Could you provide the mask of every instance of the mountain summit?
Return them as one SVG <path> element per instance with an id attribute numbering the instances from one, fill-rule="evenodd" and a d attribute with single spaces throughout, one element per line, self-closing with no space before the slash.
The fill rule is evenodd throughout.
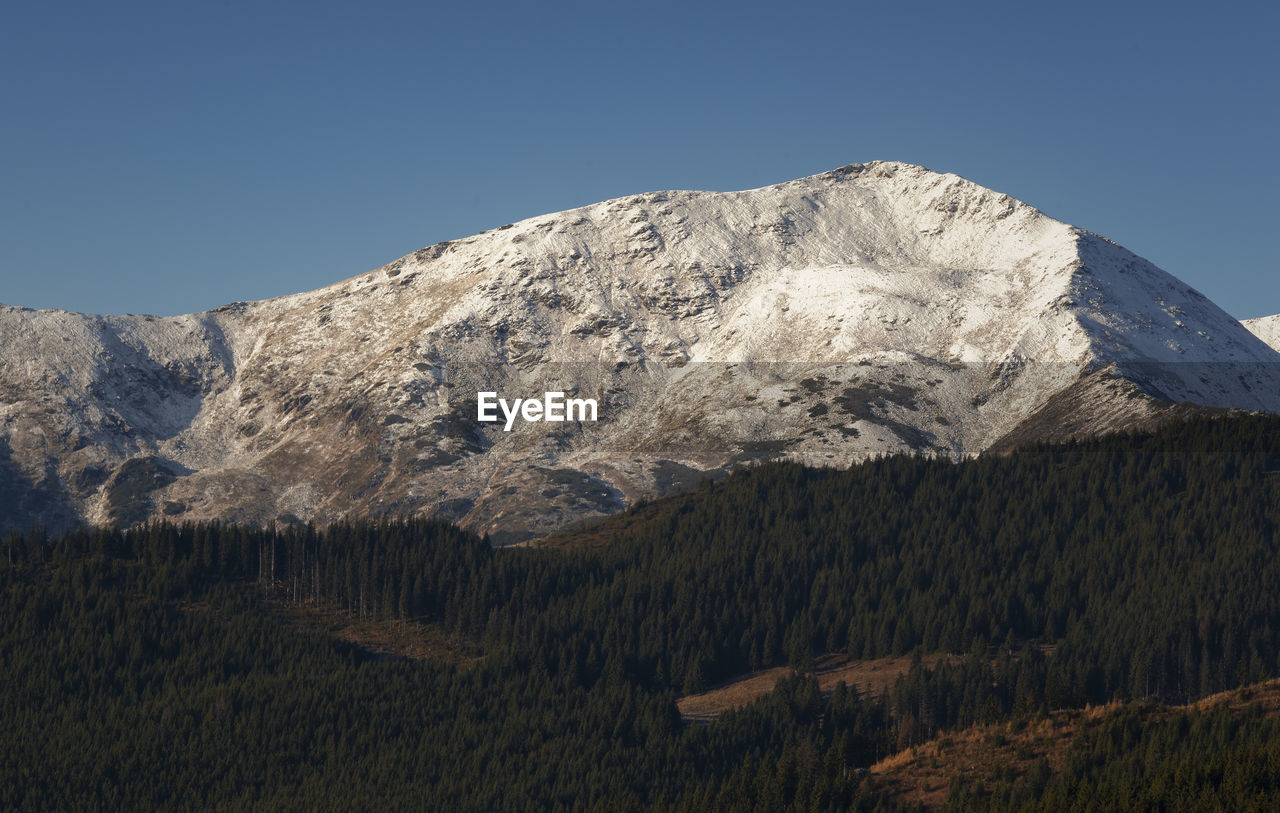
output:
<path id="1" fill-rule="evenodd" d="M 10 525 L 214 518 L 257 523 L 436 513 L 511 542 L 690 484 L 751 460 L 778 457 L 841 466 L 880 452 L 913 451 L 960 456 L 1031 440 L 1112 431 L 1201 406 L 1280 411 L 1280 354 L 1201 295 L 1126 249 L 961 178 L 901 163 L 873 162 L 748 192 L 652 192 L 531 219 L 416 252 L 383 267 L 316 291 L 177 317 L 101 316 L 0 307 L 0 520 Z M 478 394 L 533 400 L 553 391 L 599 404 L 596 422 L 478 421 Z"/>

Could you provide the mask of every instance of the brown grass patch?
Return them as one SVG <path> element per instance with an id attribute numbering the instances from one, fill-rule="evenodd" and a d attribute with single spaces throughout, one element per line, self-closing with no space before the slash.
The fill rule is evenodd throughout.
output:
<path id="1" fill-rule="evenodd" d="M 920 804 L 927 808 L 941 808 L 949 794 L 952 777 L 961 776 L 972 788 L 990 791 L 1002 777 L 1012 782 L 1023 775 L 1041 758 L 1046 759 L 1053 774 L 1060 771 L 1076 734 L 1082 728 L 1095 726 L 1124 708 L 1123 704 L 1113 703 L 1102 706 L 1052 712 L 1049 716 L 1018 722 L 979 726 L 943 735 L 931 741 L 887 757 L 870 768 L 873 788 L 899 803 Z M 1239 711 L 1257 702 L 1268 713 L 1280 713 L 1280 678 L 1214 695 L 1185 706 L 1150 705 L 1147 720 L 1153 723 L 1165 721 L 1190 710 L 1205 711 L 1222 706 Z"/>
<path id="2" fill-rule="evenodd" d="M 1011 779 L 1024 775 L 1041 757 L 1046 759 L 1052 772 L 1060 771 L 1072 740 L 1081 722 L 1091 712 L 1073 710 L 1059 712 L 1024 723 L 1003 723 L 975 727 L 946 735 L 887 757 L 870 768 L 874 789 L 901 803 L 922 805 L 929 808 L 941 808 L 949 794 L 952 777 L 961 776 L 973 787 L 988 788 L 996 783 L 999 773 Z"/>
<path id="3" fill-rule="evenodd" d="M 1203 711 L 1208 711 L 1216 707 L 1224 705 L 1233 710 L 1241 710 L 1257 702 L 1264 712 L 1280 712 L 1280 679 L 1274 679 L 1209 696 L 1186 707 L 1177 708 L 1179 711 L 1194 708 Z"/>
<path id="4" fill-rule="evenodd" d="M 840 681 L 857 690 L 864 696 L 876 696 L 893 685 L 896 680 L 911 669 L 912 656 L 901 656 L 867 660 L 853 660 L 834 652 L 817 659 L 810 674 L 816 678 L 822 692 L 832 692 Z M 796 672 L 790 667 L 776 667 L 739 677 L 705 691 L 680 698 L 676 704 L 686 722 L 709 722 L 726 710 L 740 708 L 772 691 L 780 679 Z M 923 658 L 925 666 L 935 666 L 944 655 L 931 655 Z"/>

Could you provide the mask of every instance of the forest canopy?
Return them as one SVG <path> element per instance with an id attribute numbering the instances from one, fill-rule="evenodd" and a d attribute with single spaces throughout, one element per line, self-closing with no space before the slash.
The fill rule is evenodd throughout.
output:
<path id="1" fill-rule="evenodd" d="M 1158 430 L 963 461 L 889 456 L 841 471 L 767 463 L 563 536 L 555 547 L 502 549 L 442 521 L 416 520 L 252 529 L 219 523 L 83 529 L 53 538 L 34 530 L 6 536 L 1 559 L 0 806 L 6 808 L 403 806 L 493 810 L 538 808 L 869 809 L 880 801 L 861 770 L 880 757 L 948 730 L 1115 700 L 1179 703 L 1277 675 L 1280 638 L 1280 418 L 1198 419 Z M 388 657 L 283 620 L 282 610 L 333 611 L 378 623 L 426 625 L 479 653 L 470 659 Z M 949 656 L 912 669 L 893 689 L 875 697 L 850 686 L 825 695 L 803 672 L 816 656 L 832 651 L 858 659 L 914 652 Z M 759 668 L 784 664 L 800 670 L 768 698 L 701 727 L 681 723 L 677 697 Z M 1265 737 L 1205 739 L 1264 757 Z"/>

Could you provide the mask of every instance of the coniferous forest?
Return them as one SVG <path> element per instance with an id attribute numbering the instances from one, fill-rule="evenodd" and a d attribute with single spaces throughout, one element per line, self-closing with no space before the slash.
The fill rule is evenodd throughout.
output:
<path id="1" fill-rule="evenodd" d="M 1158 430 L 954 462 L 905 456 L 877 459 L 841 472 L 767 463 L 527 548 L 502 548 L 443 522 L 422 520 L 256 529 L 218 524 L 86 529 L 52 538 L 35 529 L 5 537 L 0 555 L 0 808 L 18 810 L 204 808 L 518 810 L 875 810 L 897 805 L 866 769 L 884 757 L 978 725 L 1024 725 L 1060 710 L 1123 703 L 1106 722 L 1079 733 L 1062 765 L 1041 764 L 995 788 L 954 781 L 947 803 L 955 809 L 1108 809 L 1170 807 L 1209 799 L 1229 810 L 1280 804 L 1280 722 L 1264 709 L 1145 716 L 1142 709 L 1180 705 L 1280 674 L 1280 419 L 1272 417 L 1197 419 Z M 379 625 L 429 627 L 467 653 L 411 658 L 382 654 L 285 619 L 321 609 Z M 675 700 L 754 670 L 782 665 L 797 669 L 769 695 L 704 725 L 682 722 Z M 893 687 L 878 694 L 842 686 L 825 693 L 807 671 L 817 657 L 834 651 L 858 660 L 912 654 L 915 663 Z"/>

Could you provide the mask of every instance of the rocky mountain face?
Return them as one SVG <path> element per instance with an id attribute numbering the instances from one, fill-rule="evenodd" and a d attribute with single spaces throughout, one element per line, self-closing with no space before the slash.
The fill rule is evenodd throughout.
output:
<path id="1" fill-rule="evenodd" d="M 0 524 L 12 526 L 221 518 L 241 522 L 333 521 L 346 517 L 437 513 L 509 543 L 619 509 L 637 498 L 670 492 L 753 460 L 782 457 L 841 467 L 874 454 L 914 450 L 957 457 L 1039 438 L 1098 433 L 1154 421 L 1189 405 L 1280 411 L 1280 354 L 1192 289 L 1107 239 L 1060 223 L 1020 202 L 955 176 L 879 161 L 749 192 L 653 192 L 531 219 L 455 242 L 436 244 L 373 271 L 316 291 L 178 317 L 104 316 L 0 307 Z M 477 393 L 542 400 L 548 390 L 598 403 L 597 421 L 477 421 Z"/>

